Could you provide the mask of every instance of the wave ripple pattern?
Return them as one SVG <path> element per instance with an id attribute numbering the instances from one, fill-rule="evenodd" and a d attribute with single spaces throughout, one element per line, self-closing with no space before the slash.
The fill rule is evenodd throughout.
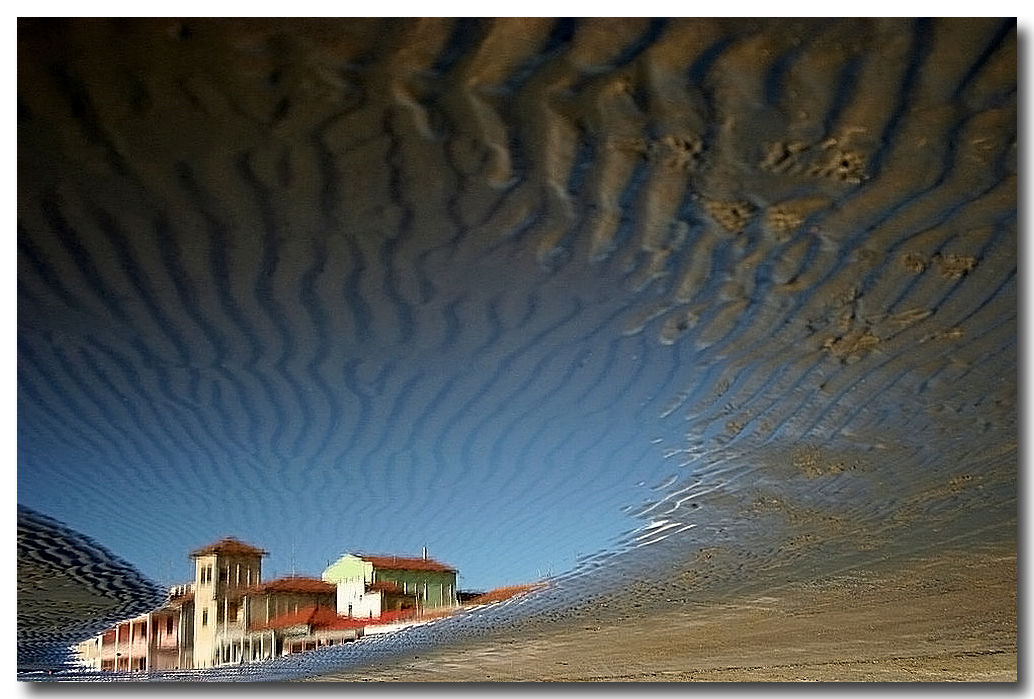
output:
<path id="1" fill-rule="evenodd" d="M 20 505 L 17 512 L 17 586 L 18 606 L 17 659 L 19 671 L 58 668 L 72 660 L 70 646 L 104 630 L 118 622 L 155 609 L 167 599 L 164 589 L 141 575 L 135 568 L 87 538 L 52 519 Z"/>
<path id="2" fill-rule="evenodd" d="M 577 598 L 607 579 L 664 597 L 672 576 L 695 584 L 755 584 L 927 548 L 1016 539 L 1017 37 L 1015 20 L 734 20 L 368 19 L 340 21 L 23 21 L 19 23 L 18 151 L 18 499 L 119 547 L 153 576 L 178 553 L 227 533 L 249 532 L 284 573 L 288 550 L 312 573 L 357 541 L 367 550 L 431 551 L 486 588 L 574 570 L 565 587 Z"/>

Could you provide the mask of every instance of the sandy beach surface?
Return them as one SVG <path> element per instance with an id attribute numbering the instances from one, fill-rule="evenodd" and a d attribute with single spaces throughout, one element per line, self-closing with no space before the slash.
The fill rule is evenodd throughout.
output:
<path id="1" fill-rule="evenodd" d="M 281 680 L 334 671 L 327 679 L 403 681 L 1016 680 L 1019 463 L 1018 35 L 1015 18 L 277 18 L 21 18 L 18 23 L 18 362 L 17 503 L 83 534 L 129 565 L 99 564 L 61 538 L 23 534 L 19 548 L 19 662 L 56 664 L 50 652 L 137 611 L 107 603 L 136 576 L 174 586 L 198 578 L 189 552 L 227 535 L 263 550 L 262 582 L 298 573 L 318 578 L 344 552 L 429 557 L 458 570 L 453 590 L 477 591 L 545 579 L 557 583 L 545 594 L 393 638 L 211 675 Z"/>
<path id="2" fill-rule="evenodd" d="M 690 606 L 636 617 L 616 608 L 600 613 L 596 623 L 582 619 L 557 625 L 531 623 L 521 632 L 500 634 L 474 642 L 401 656 L 392 662 L 319 678 L 323 681 L 446 682 L 645 682 L 920 681 L 1017 682 L 1016 556 L 1007 552 L 913 560 L 903 568 L 880 574 L 861 571 L 817 581 L 788 585 L 767 595 Z"/>

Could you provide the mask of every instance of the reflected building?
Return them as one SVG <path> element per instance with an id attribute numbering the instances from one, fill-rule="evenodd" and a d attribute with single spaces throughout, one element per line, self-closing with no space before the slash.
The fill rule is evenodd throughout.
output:
<path id="1" fill-rule="evenodd" d="M 195 575 L 193 607 L 192 662 L 189 666 L 199 668 L 212 667 L 222 655 L 222 648 L 229 645 L 229 638 L 241 636 L 245 630 L 248 614 L 240 615 L 242 603 L 246 603 L 246 590 L 261 583 L 261 560 L 268 552 L 232 539 L 228 538 L 190 553 L 195 562 Z"/>
<path id="2" fill-rule="evenodd" d="M 183 627 L 181 623 L 181 605 L 171 598 L 169 603 L 159 609 L 120 623 L 113 628 L 77 646 L 78 656 L 85 665 L 96 670 L 119 671 L 146 671 L 180 668 L 182 660 L 180 638 Z"/>
<path id="3" fill-rule="evenodd" d="M 324 571 L 321 579 L 336 586 L 337 594 L 336 602 L 339 613 L 352 617 L 378 617 L 387 612 L 400 612 L 410 609 L 421 611 L 457 606 L 458 602 L 456 587 L 457 570 L 427 557 L 426 548 L 421 558 L 409 558 L 394 556 L 344 555 Z"/>
<path id="4" fill-rule="evenodd" d="M 190 553 L 195 565 L 194 582 L 173 587 L 163 607 L 125 622 L 76 647 L 81 660 L 92 669 L 119 671 L 149 671 L 210 668 L 230 664 L 244 664 L 348 642 L 370 633 L 389 631 L 414 622 L 425 614 L 435 615 L 457 606 L 456 569 L 428 558 L 425 551 L 422 557 L 345 555 L 326 569 L 321 579 L 294 575 L 263 583 L 261 564 L 268 552 L 230 537 Z"/>

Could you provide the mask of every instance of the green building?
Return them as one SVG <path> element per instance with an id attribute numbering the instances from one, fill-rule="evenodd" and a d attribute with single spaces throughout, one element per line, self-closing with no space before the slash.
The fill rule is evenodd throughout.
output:
<path id="1" fill-rule="evenodd" d="M 383 613 L 412 609 L 419 612 L 457 606 L 456 569 L 426 557 L 416 558 L 393 556 L 378 556 L 349 554 L 343 556 L 325 570 L 321 577 L 325 581 L 337 586 L 337 614 L 358 617 L 379 617 Z"/>

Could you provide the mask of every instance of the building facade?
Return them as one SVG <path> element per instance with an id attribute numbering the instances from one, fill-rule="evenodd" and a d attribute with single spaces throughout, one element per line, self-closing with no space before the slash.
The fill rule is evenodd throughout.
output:
<path id="1" fill-rule="evenodd" d="M 236 615 L 215 637 L 213 659 L 214 664 L 253 662 L 292 652 L 296 649 L 308 649 L 307 642 L 312 641 L 312 648 L 324 645 L 333 645 L 331 637 L 338 642 L 353 640 L 360 635 L 353 631 L 335 636 L 315 632 L 317 627 L 322 630 L 328 618 L 336 616 L 335 605 L 336 591 L 333 586 L 314 578 L 292 576 L 254 585 L 244 589 L 231 601 L 226 602 L 227 608 L 236 611 Z M 302 621 L 294 621 L 300 613 L 319 610 L 320 614 L 316 624 L 308 624 L 308 616 Z"/>
<path id="2" fill-rule="evenodd" d="M 416 613 L 438 609 L 454 607 L 458 604 L 456 586 L 457 570 L 427 557 L 425 552 L 423 557 L 417 558 L 347 554 L 328 567 L 321 576 L 323 580 L 337 587 L 337 611 L 341 616 L 376 618 L 387 612 L 397 612 L 411 609 Z"/>
<path id="3" fill-rule="evenodd" d="M 172 588 L 164 607 L 126 622 L 78 646 L 81 660 L 97 670 L 141 671 L 214 667 L 220 665 L 256 662 L 287 654 L 351 641 L 364 635 L 366 627 L 382 632 L 423 613 L 457 606 L 456 570 L 426 557 L 412 558 L 393 556 L 344 556 L 326 570 L 321 579 L 294 576 L 263 582 L 260 567 L 266 551 L 229 537 L 190 553 L 195 565 L 194 582 Z"/>
<path id="4" fill-rule="evenodd" d="M 78 646 L 80 658 L 90 667 L 100 670 L 141 671 L 172 669 L 203 669 L 229 663 L 246 663 L 269 659 L 289 652 L 354 640 L 362 635 L 362 626 L 336 624 L 336 587 L 316 578 L 293 577 L 262 582 L 261 563 L 266 551 L 228 538 L 190 553 L 196 565 L 194 582 L 172 588 L 167 603 L 161 609 L 123 623 L 99 636 Z M 313 624 L 292 624 L 290 617 L 306 609 L 319 611 Z"/>
<path id="5" fill-rule="evenodd" d="M 172 605 L 166 605 L 159 609 L 120 623 L 115 627 L 92 639 L 79 645 L 79 656 L 86 666 L 94 670 L 145 671 L 179 668 L 180 609 Z"/>
<path id="6" fill-rule="evenodd" d="M 226 636 L 240 636 L 246 629 L 246 617 L 241 615 L 242 599 L 247 588 L 261 584 L 261 560 L 268 552 L 230 538 L 192 552 L 191 557 L 195 562 L 195 575 L 193 609 L 192 667 L 199 668 L 211 667 L 219 662 L 219 649 L 226 645 Z"/>

